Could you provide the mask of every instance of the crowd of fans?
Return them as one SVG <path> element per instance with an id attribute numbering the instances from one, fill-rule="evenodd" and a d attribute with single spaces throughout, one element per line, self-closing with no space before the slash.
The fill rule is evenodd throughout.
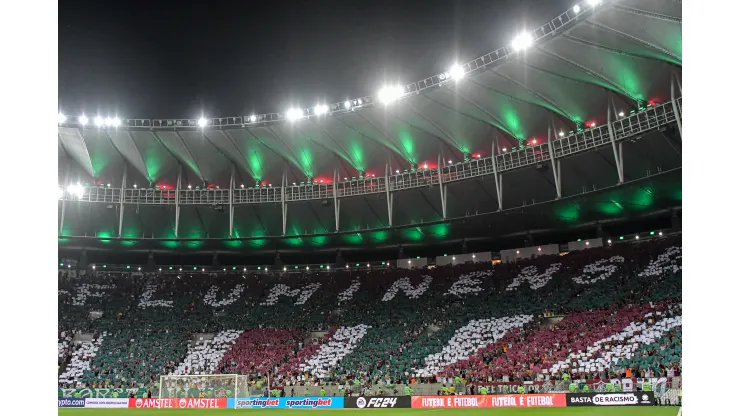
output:
<path id="1" fill-rule="evenodd" d="M 60 384 L 67 386 L 105 387 L 116 386 L 142 387 L 154 385 L 162 374 L 249 374 L 258 379 L 269 374 L 284 386 L 316 385 L 320 383 L 405 384 L 461 376 L 470 381 L 535 381 L 564 374 L 605 376 L 628 369 L 634 374 L 677 374 L 680 370 L 680 303 L 681 299 L 680 240 L 666 238 L 639 244 L 625 244 L 570 253 L 566 256 L 545 256 L 503 264 L 468 264 L 424 270 L 338 271 L 328 274 L 276 275 L 209 275 L 184 273 L 120 276 L 102 273 L 71 279 L 59 278 L 59 336 Z M 93 341 L 73 345 L 71 338 L 75 331 L 93 335 Z M 309 331 L 328 331 L 319 340 L 309 341 Z M 567 315 L 554 325 L 545 315 Z M 213 339 L 197 340 L 198 334 L 213 334 Z M 609 339 L 619 333 L 623 338 Z"/>

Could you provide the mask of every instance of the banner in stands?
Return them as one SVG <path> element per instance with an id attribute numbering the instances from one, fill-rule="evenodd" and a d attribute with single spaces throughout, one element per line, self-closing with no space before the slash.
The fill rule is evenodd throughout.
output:
<path id="1" fill-rule="evenodd" d="M 81 398 L 59 398 L 58 401 L 58 408 L 80 408 L 85 407 L 85 399 Z"/>
<path id="2" fill-rule="evenodd" d="M 350 408 L 368 409 L 379 408 L 411 408 L 411 396 L 388 397 L 379 396 L 375 397 L 346 397 L 344 400 L 344 408 Z"/>
<path id="3" fill-rule="evenodd" d="M 570 393 L 566 394 L 567 400 L 567 406 L 631 406 L 635 405 L 650 406 L 655 404 L 654 396 L 653 392 L 629 392 L 627 393 Z"/>
<path id="4" fill-rule="evenodd" d="M 308 408 L 317 409 L 340 408 L 344 408 L 345 401 L 344 397 L 273 397 L 269 398 L 265 397 L 253 397 L 247 398 L 228 399 L 228 407 L 239 409 L 258 408 Z"/>
<path id="5" fill-rule="evenodd" d="M 554 394 L 535 394 L 513 395 L 447 396 L 416 396 L 412 397 L 411 408 L 489 408 L 494 407 L 498 408 L 509 407 L 566 407 L 566 398 L 564 393 L 556 393 Z"/>
<path id="6" fill-rule="evenodd" d="M 128 400 L 128 408 L 192 408 L 196 409 L 219 408 L 227 408 L 227 398 L 165 398 L 161 399 L 153 398 L 132 398 Z"/>
<path id="7" fill-rule="evenodd" d="M 140 389 L 133 388 L 129 389 L 117 388 L 119 389 L 107 388 L 92 388 L 66 389 L 58 388 L 58 398 L 69 397 L 73 397 L 78 392 L 82 398 L 92 397 L 99 398 L 113 398 L 114 394 L 121 398 L 128 398 L 130 393 L 134 393 L 135 397 L 142 397 L 147 393 L 147 389 L 142 388 Z"/>
<path id="8" fill-rule="evenodd" d="M 129 408 L 129 398 L 85 398 L 85 408 Z"/>

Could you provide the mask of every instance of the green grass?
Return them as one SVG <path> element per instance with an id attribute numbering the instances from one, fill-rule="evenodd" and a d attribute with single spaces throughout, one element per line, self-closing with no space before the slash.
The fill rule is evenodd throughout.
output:
<path id="1" fill-rule="evenodd" d="M 676 416 L 679 407 L 571 407 L 567 408 L 500 409 L 364 409 L 360 411 L 376 416 L 414 416 L 418 415 L 431 416 L 533 416 L 537 415 L 552 416 Z M 351 409 L 321 410 L 299 409 L 211 409 L 206 410 L 190 409 L 77 409 L 65 408 L 59 410 L 59 415 L 71 416 L 76 415 L 88 416 L 97 415 L 108 416 L 179 415 L 185 416 L 204 415 L 242 414 L 246 413 L 252 416 L 260 415 L 275 416 L 334 416 L 353 410 Z"/>

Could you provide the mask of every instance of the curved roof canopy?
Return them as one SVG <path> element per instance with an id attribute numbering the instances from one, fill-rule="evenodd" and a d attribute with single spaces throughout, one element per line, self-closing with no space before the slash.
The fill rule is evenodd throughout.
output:
<path id="1" fill-rule="evenodd" d="M 175 187 L 180 176 L 181 188 L 211 185 L 229 189 L 233 177 L 233 187 L 278 187 L 282 184 L 324 183 L 364 176 L 373 177 L 412 169 L 455 164 L 548 140 L 548 128 L 566 136 L 671 100 L 671 87 L 676 84 L 675 97 L 680 96 L 682 53 L 682 3 L 672 0 L 606 0 L 591 8 L 585 1 L 532 32 L 533 45 L 517 52 L 509 45 L 463 65 L 465 76 L 457 81 L 446 72 L 402 87 L 402 99 L 385 106 L 376 95 L 328 105 L 326 114 L 317 114 L 317 109 L 303 109 L 297 120 L 287 120 L 294 114 L 272 114 L 209 119 L 204 129 L 194 120 L 122 120 L 120 127 L 83 125 L 71 117 L 59 126 L 59 181 L 63 187 L 76 182 L 120 188 Z M 494 182 L 478 178 L 448 188 L 448 216 L 441 211 L 439 190 L 411 190 L 395 194 L 395 206 L 414 207 L 397 213 L 392 225 L 416 224 L 499 208 Z M 657 130 L 630 146 L 623 157 L 625 181 L 681 167 L 680 136 Z M 562 165 L 562 197 L 614 185 L 615 159 L 609 146 Z M 60 236 L 118 236 L 118 213 L 100 205 L 68 204 Z M 170 206 L 137 207 L 124 213 L 121 237 L 172 238 L 175 218 Z M 340 231 L 389 227 L 385 194 L 347 198 L 341 207 Z M 280 204 L 239 207 L 234 220 L 232 237 L 282 236 Z M 528 200 L 545 201 L 554 197 L 553 174 L 536 171 L 510 174 L 501 186 L 511 207 Z M 179 238 L 229 237 L 229 217 L 206 207 L 186 206 L 179 215 Z M 321 234 L 335 231 L 334 211 L 318 202 L 296 202 L 289 215 L 285 235 Z"/>

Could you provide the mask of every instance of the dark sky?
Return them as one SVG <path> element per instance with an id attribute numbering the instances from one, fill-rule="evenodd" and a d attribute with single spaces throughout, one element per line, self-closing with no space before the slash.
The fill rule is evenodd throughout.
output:
<path id="1" fill-rule="evenodd" d="M 84 111 L 88 114 L 117 115 L 123 118 L 196 118 L 203 111 L 207 117 L 232 116 L 282 111 L 294 105 L 309 107 L 320 101 L 331 103 L 376 92 L 387 81 L 412 82 L 445 70 L 456 60 L 465 62 L 509 43 L 513 35 L 523 28 L 534 29 L 574 4 L 574 0 L 417 0 L 209 1 L 106 1 L 60 0 L 59 5 L 59 97 L 61 110 L 70 115 Z"/>

